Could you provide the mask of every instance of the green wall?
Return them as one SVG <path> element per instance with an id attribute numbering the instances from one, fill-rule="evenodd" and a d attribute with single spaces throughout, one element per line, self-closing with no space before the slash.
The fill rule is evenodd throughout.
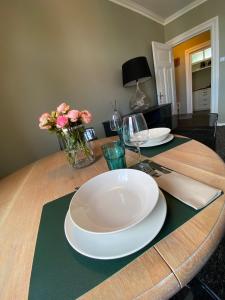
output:
<path id="1" fill-rule="evenodd" d="M 128 103 L 134 88 L 122 88 L 121 75 L 121 64 L 131 58 L 142 55 L 147 56 L 152 73 L 153 67 L 151 49 L 151 40 L 163 42 L 217 15 L 219 16 L 220 32 L 220 56 L 225 56 L 225 0 L 210 0 L 167 25 L 165 27 L 145 17 L 113 3 L 107 0 L 67 0 L 62 1 L 48 0 L 1 0 L 0 21 L 0 34 L 1 46 L 0 50 L 1 78 L 0 83 L 1 119 L 0 177 L 4 176 L 29 163 L 58 150 L 58 145 L 55 136 L 38 128 L 38 118 L 41 113 L 52 110 L 62 101 L 66 99 L 73 108 L 90 110 L 95 118 L 93 124 L 99 137 L 104 136 L 102 121 L 109 119 L 112 111 L 112 102 L 117 98 L 121 112 L 125 115 L 129 110 Z M 225 63 L 220 63 L 219 104 L 220 120 L 225 122 Z M 153 106 L 156 102 L 155 81 L 154 77 L 145 84 L 145 88 Z"/>
<path id="2" fill-rule="evenodd" d="M 208 20 L 216 16 L 220 17 L 219 18 L 219 34 L 220 44 L 219 49 L 220 57 L 225 56 L 225 0 L 208 0 L 201 5 L 190 11 L 184 15 L 165 26 L 165 42 L 180 34 Z M 220 66 L 219 77 L 220 75 L 219 84 L 219 100 L 218 107 L 219 117 L 219 121 L 225 123 L 225 62 L 222 62 L 218 65 Z"/>
<path id="3" fill-rule="evenodd" d="M 58 145 L 55 136 L 38 128 L 38 118 L 41 113 L 52 110 L 65 99 L 76 109 L 88 109 L 93 113 L 94 119 L 93 125 L 99 137 L 104 136 L 102 122 L 110 118 L 112 111 L 112 102 L 117 99 L 122 114 L 129 113 L 128 103 L 134 88 L 122 88 L 121 66 L 125 61 L 136 56 L 147 56 L 152 72 L 153 68 L 151 50 L 151 40 L 164 41 L 164 31 L 163 26 L 151 20 L 107 0 L 66 0 L 62 1 L 46 0 L 38 1 L 30 0 L 1 1 L 0 35 L 1 45 L 0 53 L 1 67 L 0 94 L 2 115 L 1 120 L 2 126 L 0 132 L 1 143 L 0 154 L 0 178 L 29 163 L 58 150 Z M 155 86 L 154 78 L 145 83 L 145 89 L 151 100 L 152 105 L 156 103 Z"/>

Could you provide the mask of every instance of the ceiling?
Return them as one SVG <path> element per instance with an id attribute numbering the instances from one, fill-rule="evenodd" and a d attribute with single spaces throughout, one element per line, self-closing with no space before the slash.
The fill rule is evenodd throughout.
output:
<path id="1" fill-rule="evenodd" d="M 196 1 L 190 0 L 108 0 L 118 4 L 132 10 L 145 16 L 163 25 L 165 25 L 169 23 L 187 12 L 192 9 L 208 0 L 194 0 Z"/>

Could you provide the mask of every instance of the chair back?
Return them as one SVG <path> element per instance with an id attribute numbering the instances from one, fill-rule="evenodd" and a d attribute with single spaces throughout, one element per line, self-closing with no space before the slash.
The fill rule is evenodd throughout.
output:
<path id="1" fill-rule="evenodd" d="M 85 137 L 87 141 L 92 141 L 97 139 L 97 137 L 95 131 L 93 127 L 89 127 L 91 128 L 86 128 L 84 134 Z"/>
<path id="2" fill-rule="evenodd" d="M 209 113 L 209 126 L 214 128 L 214 130 L 213 135 L 215 139 L 216 136 L 217 125 L 218 119 L 218 114 L 216 113 Z"/>

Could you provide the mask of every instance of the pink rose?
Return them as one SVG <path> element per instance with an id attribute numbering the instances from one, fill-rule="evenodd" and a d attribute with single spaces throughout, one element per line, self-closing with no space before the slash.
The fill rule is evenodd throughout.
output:
<path id="1" fill-rule="evenodd" d="M 40 121 L 39 125 L 40 129 L 50 129 L 51 127 L 52 126 L 48 125 L 48 123 L 50 119 L 50 114 L 48 113 L 43 113 L 39 118 L 39 123 Z"/>
<path id="2" fill-rule="evenodd" d="M 48 113 L 43 113 L 39 118 L 39 122 L 45 124 L 47 123 L 50 117 L 50 114 Z"/>
<path id="3" fill-rule="evenodd" d="M 79 116 L 79 111 L 77 110 L 72 110 L 67 113 L 67 117 L 69 118 L 71 122 L 76 122 L 78 120 Z"/>
<path id="4" fill-rule="evenodd" d="M 56 122 L 56 126 L 59 128 L 64 128 L 68 123 L 68 117 L 63 115 L 64 116 L 58 116 Z"/>
<path id="5" fill-rule="evenodd" d="M 42 129 L 50 129 L 51 127 L 51 125 L 42 125 L 40 122 L 39 124 L 39 128 Z"/>
<path id="6" fill-rule="evenodd" d="M 69 111 L 70 107 L 68 104 L 64 103 L 60 104 L 57 108 L 57 112 L 60 113 L 67 113 L 65 112 Z"/>
<path id="7" fill-rule="evenodd" d="M 86 110 L 80 112 L 80 116 L 83 123 L 84 122 L 86 124 L 90 123 L 92 120 L 92 116 L 90 112 Z"/>

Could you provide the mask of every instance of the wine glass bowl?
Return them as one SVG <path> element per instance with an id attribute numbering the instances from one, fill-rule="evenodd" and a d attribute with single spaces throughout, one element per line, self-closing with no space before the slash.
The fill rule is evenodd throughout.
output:
<path id="1" fill-rule="evenodd" d="M 124 117 L 123 122 L 123 137 L 124 143 L 130 146 L 135 146 L 137 149 L 139 156 L 139 164 L 141 161 L 141 157 L 140 146 L 145 143 L 148 139 L 149 138 L 149 134 L 147 124 L 144 117 L 142 113 L 138 113 L 136 114 Z"/>
<path id="2" fill-rule="evenodd" d="M 113 131 L 120 131 L 122 127 L 122 119 L 120 113 L 119 114 L 118 110 L 115 109 L 112 115 L 110 122 L 110 129 Z"/>
<path id="3" fill-rule="evenodd" d="M 133 136 L 130 137 L 130 143 L 136 146 L 140 146 L 148 140 L 149 134 L 148 128 L 147 130 L 143 130 L 139 132 L 134 133 Z"/>

